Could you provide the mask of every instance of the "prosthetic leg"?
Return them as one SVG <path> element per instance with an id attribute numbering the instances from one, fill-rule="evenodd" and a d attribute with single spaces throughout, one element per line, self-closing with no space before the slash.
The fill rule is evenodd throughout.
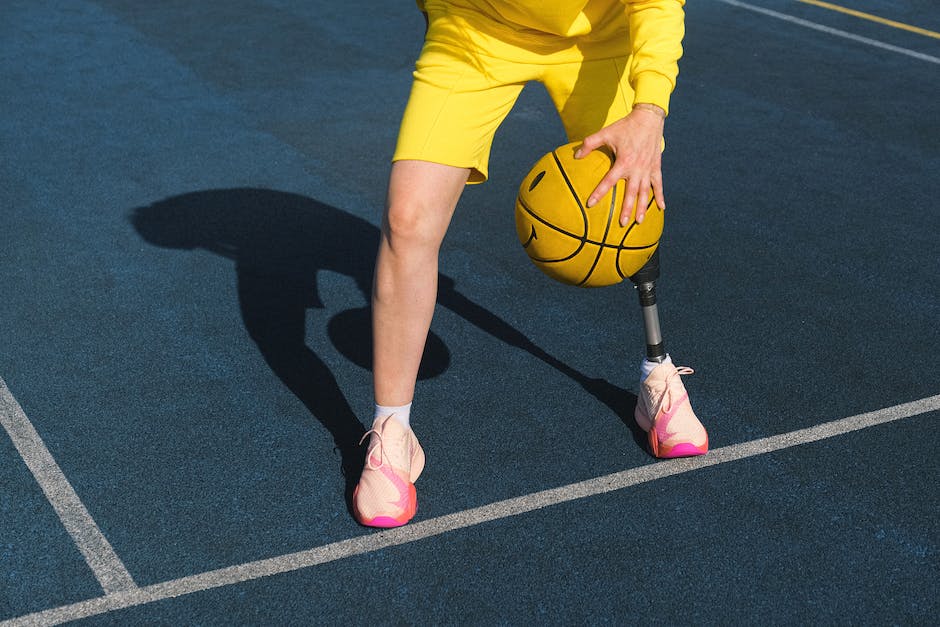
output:
<path id="1" fill-rule="evenodd" d="M 708 434 L 693 412 L 679 375 L 692 373 L 691 368 L 658 365 L 642 382 L 635 413 L 636 422 L 647 433 L 651 452 L 657 457 L 664 458 L 693 456 L 705 454 L 708 449 Z M 651 362 L 662 364 L 667 357 L 661 333 L 655 293 L 655 282 L 659 277 L 659 249 L 636 274 L 630 277 L 637 289 L 643 314 L 646 337 L 646 357 Z"/>
<path id="2" fill-rule="evenodd" d="M 646 340 L 646 356 L 649 361 L 660 363 L 665 360 L 666 353 L 660 327 L 658 311 L 656 302 L 655 281 L 660 277 L 659 250 L 658 248 L 647 262 L 637 273 L 630 277 L 638 293 L 644 321 Z"/>

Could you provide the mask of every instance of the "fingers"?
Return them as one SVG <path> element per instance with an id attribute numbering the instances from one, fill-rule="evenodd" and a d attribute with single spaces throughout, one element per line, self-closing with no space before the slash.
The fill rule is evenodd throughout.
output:
<path id="1" fill-rule="evenodd" d="M 622 227 L 628 225 L 635 212 L 635 220 L 638 224 L 643 222 L 653 200 L 660 209 L 665 210 L 665 204 L 663 188 L 661 177 L 652 177 L 650 183 L 634 185 L 628 181 L 620 216 L 620 223 Z"/>
<path id="2" fill-rule="evenodd" d="M 602 147 L 607 147 L 614 156 L 613 164 L 588 197 L 586 203 L 588 208 L 595 206 L 621 180 L 625 181 L 625 190 L 620 216 L 620 224 L 625 227 L 633 218 L 639 223 L 643 221 L 652 197 L 661 208 L 666 209 L 662 181 L 661 158 L 662 127 L 661 120 L 658 127 L 636 123 L 632 118 L 627 117 L 585 138 L 573 156 L 579 159 Z"/>
<path id="3" fill-rule="evenodd" d="M 601 180 L 597 186 L 588 197 L 586 205 L 590 208 L 597 204 L 597 202 L 607 194 L 610 190 L 621 178 L 612 167 Z"/>
<path id="4" fill-rule="evenodd" d="M 653 176 L 651 179 L 654 196 L 656 203 L 661 210 L 665 211 L 666 207 L 661 173 L 659 176 Z"/>
<path id="5" fill-rule="evenodd" d="M 630 221 L 636 213 L 636 222 L 641 223 L 645 214 L 649 196 L 649 185 L 641 185 L 634 179 L 627 179 L 625 192 L 619 221 L 621 226 L 625 227 Z"/>
<path id="6" fill-rule="evenodd" d="M 616 159 L 613 167 L 609 170 L 589 196 L 586 203 L 588 208 L 593 207 L 601 198 L 605 196 L 621 177 L 617 174 Z M 582 144 L 576 151 L 574 155 L 575 159 L 581 159 L 595 150 L 603 146 L 610 146 L 606 138 L 603 130 L 583 138 Z"/>
<path id="7" fill-rule="evenodd" d="M 649 200 L 648 186 L 635 188 L 631 185 L 628 185 L 624 200 L 623 207 L 620 217 L 620 224 L 623 228 L 629 223 L 635 211 L 636 223 L 642 223 L 645 215 Z"/>
<path id="8" fill-rule="evenodd" d="M 637 201 L 636 218 L 636 223 L 642 223 L 650 205 L 653 200 L 660 209 L 665 210 L 665 204 L 661 173 L 654 173 L 650 178 L 650 183 L 644 186 L 640 187 Z M 621 218 L 621 225 L 626 226 L 625 218 L 622 213 Z"/>
<path id="9" fill-rule="evenodd" d="M 580 147 L 576 151 L 574 155 L 575 159 L 580 159 L 606 143 L 601 132 L 597 132 L 584 138 Z"/>
<path id="10" fill-rule="evenodd" d="M 612 168 L 601 181 L 588 198 L 586 207 L 591 208 L 613 188 L 620 180 L 624 180 L 626 188 L 624 194 L 620 219 L 621 226 L 626 226 L 636 213 L 636 223 L 642 223 L 651 201 L 655 199 L 656 204 L 664 210 L 665 206 L 662 178 L 659 173 L 649 177 L 625 175 L 621 177 L 617 172 L 616 168 Z"/>

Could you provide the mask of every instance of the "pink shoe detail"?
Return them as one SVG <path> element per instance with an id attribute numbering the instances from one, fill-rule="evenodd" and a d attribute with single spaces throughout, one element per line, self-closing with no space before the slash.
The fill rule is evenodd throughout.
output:
<path id="1" fill-rule="evenodd" d="M 668 362 L 657 367 L 642 384 L 636 407 L 635 418 L 638 425 L 647 432 L 651 453 L 658 458 L 670 458 L 703 455 L 708 451 L 708 440 L 707 433 L 692 410 L 687 393 L 681 381 L 680 375 L 692 374 L 693 369 L 685 367 L 677 368 Z"/>
<path id="2" fill-rule="evenodd" d="M 356 509 L 354 509 L 357 521 L 361 524 L 367 526 L 381 528 L 391 528 L 406 525 L 414 516 L 417 509 L 416 488 L 410 484 L 406 488 L 406 495 L 403 496 L 401 505 L 403 512 L 401 516 L 395 517 L 379 515 L 372 518 L 366 518 Z M 353 495 L 354 503 L 358 495 L 358 485 Z"/>
<path id="3" fill-rule="evenodd" d="M 707 437 L 705 444 L 700 447 L 690 443 L 680 443 L 670 447 L 661 448 L 657 456 L 661 458 L 675 458 L 697 456 L 706 454 L 708 451 Z"/>
<path id="4" fill-rule="evenodd" d="M 367 460 L 359 482 L 353 493 L 353 515 L 359 523 L 368 526 L 388 528 L 404 525 L 415 515 L 417 508 L 416 491 L 413 484 L 423 470 L 425 460 L 424 453 L 412 431 L 389 416 L 375 420 L 373 427 L 363 438 L 371 435 Z"/>

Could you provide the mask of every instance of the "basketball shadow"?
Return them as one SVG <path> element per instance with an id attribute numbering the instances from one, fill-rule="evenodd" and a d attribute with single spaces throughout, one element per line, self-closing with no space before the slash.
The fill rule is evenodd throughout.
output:
<path id="1" fill-rule="evenodd" d="M 365 303 L 369 302 L 374 261 L 380 233 L 371 223 L 331 206 L 300 195 L 264 189 L 244 188 L 201 191 L 175 196 L 132 211 L 129 219 L 143 240 L 160 247 L 184 250 L 203 249 L 234 260 L 240 309 L 244 325 L 269 367 L 330 433 L 342 458 L 342 468 L 346 481 L 347 506 L 363 465 L 364 451 L 358 444 L 365 431 L 329 367 L 308 345 L 305 337 L 307 310 L 324 308 L 318 288 L 318 272 L 326 269 L 352 278 Z M 450 277 L 440 276 L 439 303 L 487 333 L 542 360 L 575 381 L 620 416 L 630 417 L 636 399 L 632 394 L 601 379 L 591 379 L 545 352 L 507 322 L 459 293 Z M 335 348 L 349 360 L 364 368 L 371 369 L 371 326 L 368 306 L 339 312 L 328 321 L 325 330 Z M 431 378 L 447 370 L 451 356 L 444 342 L 432 333 L 429 337 L 418 378 Z"/>

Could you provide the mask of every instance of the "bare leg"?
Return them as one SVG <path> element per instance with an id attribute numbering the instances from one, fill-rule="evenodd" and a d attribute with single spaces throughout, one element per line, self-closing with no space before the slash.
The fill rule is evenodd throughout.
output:
<path id="1" fill-rule="evenodd" d="M 392 165 L 387 202 L 376 266 L 372 298 L 373 324 L 373 376 L 375 400 L 379 405 L 400 406 L 412 402 L 419 367 L 437 298 L 439 250 L 470 170 L 421 161 L 398 161 Z"/>

